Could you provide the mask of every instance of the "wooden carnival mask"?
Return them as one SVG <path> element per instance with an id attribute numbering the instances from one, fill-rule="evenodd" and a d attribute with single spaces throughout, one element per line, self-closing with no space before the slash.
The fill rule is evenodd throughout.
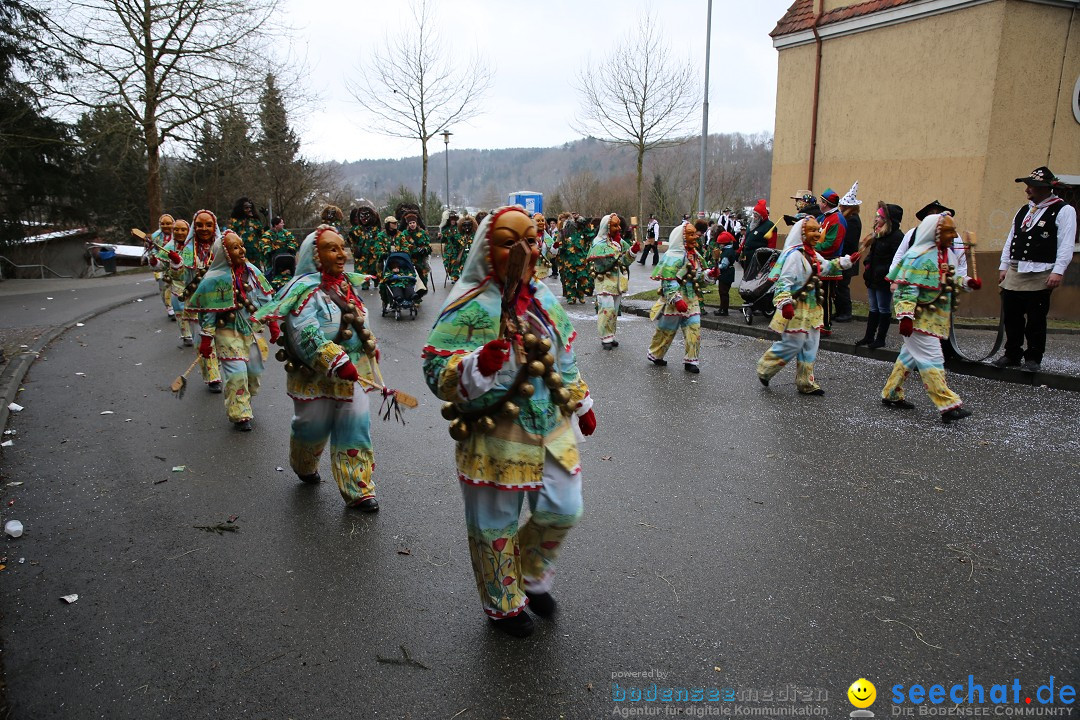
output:
<path id="1" fill-rule="evenodd" d="M 163 235 L 167 236 L 172 234 L 174 231 L 175 220 L 170 214 L 162 214 L 159 219 L 159 228 Z"/>
<path id="2" fill-rule="evenodd" d="M 812 218 L 808 218 L 803 222 L 802 237 L 803 244 L 808 247 L 813 247 L 820 241 L 820 226 L 816 219 Z"/>
<path id="3" fill-rule="evenodd" d="M 322 273 L 334 276 L 340 275 L 345 271 L 346 262 L 345 241 L 335 230 L 328 229 L 321 232 L 316 238 L 316 256 L 319 268 Z"/>
<path id="4" fill-rule="evenodd" d="M 938 249 L 945 249 L 951 247 L 958 234 L 955 221 L 950 215 L 942 214 L 937 225 L 936 232 L 936 241 Z"/>
<path id="5" fill-rule="evenodd" d="M 176 220 L 173 226 L 173 237 L 177 244 L 181 244 L 185 243 L 189 230 L 189 223 L 181 218 L 180 220 Z"/>
<path id="6" fill-rule="evenodd" d="M 231 267 L 236 268 L 240 268 L 246 266 L 246 250 L 242 239 L 236 234 L 230 231 L 225 234 L 222 241 L 222 244 L 227 256 L 228 261 Z"/>
<path id="7" fill-rule="evenodd" d="M 194 234 L 195 240 L 201 244 L 209 244 L 214 238 L 215 228 L 215 219 L 209 212 L 202 212 L 197 214 L 193 220 L 194 224 Z"/>
<path id="8" fill-rule="evenodd" d="M 684 246 L 686 250 L 695 250 L 697 247 L 697 242 L 701 235 L 701 234 L 694 225 L 688 222 L 683 226 Z"/>
<path id="9" fill-rule="evenodd" d="M 493 274 L 503 283 L 506 283 L 511 249 L 523 239 L 529 248 L 530 259 L 525 263 L 521 280 L 527 283 L 532 277 L 539 254 L 537 243 L 537 226 L 529 216 L 521 212 L 509 210 L 501 213 L 495 220 L 489 232 L 489 241 Z"/>
<path id="10" fill-rule="evenodd" d="M 618 216 L 613 214 L 610 218 L 609 223 L 609 236 L 616 236 L 621 235 L 621 222 Z"/>

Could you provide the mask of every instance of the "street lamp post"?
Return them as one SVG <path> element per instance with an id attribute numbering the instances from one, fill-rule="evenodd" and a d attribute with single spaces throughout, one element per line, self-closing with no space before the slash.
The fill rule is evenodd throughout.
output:
<path id="1" fill-rule="evenodd" d="M 450 137 L 452 134 L 449 130 L 444 130 L 441 134 L 444 140 L 445 152 L 444 150 L 445 164 L 445 170 L 446 206 L 448 210 L 450 207 L 449 181 L 448 162 L 448 146 Z"/>
<path id="2" fill-rule="evenodd" d="M 705 191 L 706 165 L 708 138 L 708 126 L 709 66 L 711 46 L 711 32 L 712 0 L 708 0 L 706 39 L 706 50 L 704 76 L 704 90 L 702 130 L 699 176 L 698 207 L 699 217 L 704 217 L 705 207 Z"/>

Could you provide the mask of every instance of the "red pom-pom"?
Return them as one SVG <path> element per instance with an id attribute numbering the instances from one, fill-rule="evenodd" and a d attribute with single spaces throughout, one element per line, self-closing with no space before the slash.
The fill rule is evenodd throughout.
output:
<path id="1" fill-rule="evenodd" d="M 583 435 L 588 436 L 592 435 L 596 428 L 596 418 L 592 408 L 579 418 L 579 426 Z"/>

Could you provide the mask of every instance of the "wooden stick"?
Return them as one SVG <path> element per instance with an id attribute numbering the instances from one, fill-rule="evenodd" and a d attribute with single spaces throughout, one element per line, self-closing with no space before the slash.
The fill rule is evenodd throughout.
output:
<path id="1" fill-rule="evenodd" d="M 968 231 L 964 231 L 964 238 L 965 254 L 967 255 L 968 267 L 968 275 L 970 279 L 978 279 L 976 260 L 974 249 L 976 246 L 976 236 L 974 232 Z"/>

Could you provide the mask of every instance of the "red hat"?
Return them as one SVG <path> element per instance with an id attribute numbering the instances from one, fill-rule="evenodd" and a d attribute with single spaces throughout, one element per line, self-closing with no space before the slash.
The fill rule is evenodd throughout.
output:
<path id="1" fill-rule="evenodd" d="M 765 199 L 759 199 L 753 210 L 756 213 L 763 219 L 761 220 L 767 220 L 769 216 L 768 210 Z"/>
<path id="2" fill-rule="evenodd" d="M 735 242 L 735 238 L 730 232 L 724 231 L 719 234 L 717 241 L 720 244 L 730 244 Z"/>

